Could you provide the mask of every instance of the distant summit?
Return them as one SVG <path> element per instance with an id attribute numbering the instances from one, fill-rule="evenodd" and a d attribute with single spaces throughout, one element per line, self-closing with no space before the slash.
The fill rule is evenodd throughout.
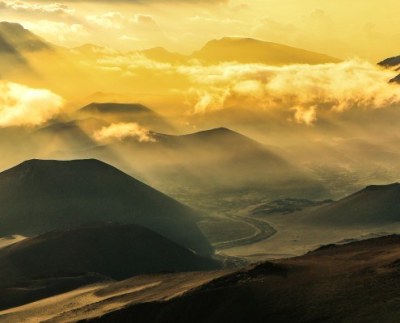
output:
<path id="1" fill-rule="evenodd" d="M 76 113 L 79 118 L 95 118 L 112 123 L 124 123 L 135 122 L 149 129 L 153 129 L 159 131 L 171 131 L 172 127 L 166 119 L 151 109 L 139 103 L 126 103 L 104 102 L 101 103 L 93 102 L 79 109 Z"/>
<path id="2" fill-rule="evenodd" d="M 135 103 L 91 103 L 86 106 L 80 109 L 79 112 L 84 113 L 111 113 L 115 114 L 134 113 L 153 113 L 153 111 L 141 104 Z"/>
<path id="3" fill-rule="evenodd" d="M 236 61 L 242 63 L 262 63 L 270 65 L 303 64 L 318 64 L 339 62 L 339 60 L 330 56 L 288 46 L 270 42 L 266 42 L 250 38 L 244 38 L 226 37 L 221 39 L 208 42 L 200 51 L 194 53 L 192 57 L 211 63 L 217 63 L 229 61 Z"/>
<path id="4" fill-rule="evenodd" d="M 206 139 L 210 136 L 210 139 L 223 138 L 230 138 L 240 140 L 244 140 L 254 142 L 253 140 L 235 131 L 228 128 L 222 127 L 218 127 L 220 128 L 215 128 L 207 130 L 205 130 L 190 134 L 181 136 L 181 138 L 192 139 L 198 138 L 199 139 Z"/>

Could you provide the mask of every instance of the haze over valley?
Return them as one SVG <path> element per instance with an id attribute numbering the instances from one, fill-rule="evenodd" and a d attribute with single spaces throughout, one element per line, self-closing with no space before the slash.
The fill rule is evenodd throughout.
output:
<path id="1" fill-rule="evenodd" d="M 286 0 L 281 2 L 251 0 L 245 3 L 234 0 L 165 1 L 161 0 L 125 1 L 24 1 L 0 0 L 0 223 L 0 322 L 340 322 L 397 322 L 399 317 L 400 207 L 400 52 L 397 35 L 391 27 L 397 20 L 398 3 L 391 0 L 349 4 Z"/>

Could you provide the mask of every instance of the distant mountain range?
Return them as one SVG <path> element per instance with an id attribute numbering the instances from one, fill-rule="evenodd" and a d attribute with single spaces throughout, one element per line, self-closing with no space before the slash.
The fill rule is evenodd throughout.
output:
<path id="1" fill-rule="evenodd" d="M 267 42 L 250 38 L 228 37 L 217 40 L 213 40 L 209 42 L 200 50 L 194 53 L 193 57 L 209 63 L 219 63 L 229 61 L 236 61 L 242 63 L 261 63 L 269 65 L 307 64 L 319 64 L 340 62 L 339 60 L 330 56 L 309 51 L 275 43 Z"/>
<path id="2" fill-rule="evenodd" d="M 40 76 L 49 79 L 55 78 L 57 69 L 63 72 L 65 80 L 73 77 L 77 79 L 90 78 L 76 63 L 75 55 L 81 55 L 90 59 L 96 59 L 105 56 L 111 57 L 119 53 L 96 45 L 88 44 L 71 49 L 56 46 L 44 40 L 30 31 L 24 28 L 19 23 L 0 22 L 0 53 L 2 73 L 7 75 L 17 69 L 24 67 L 26 72 L 29 67 L 31 75 L 38 69 Z M 235 61 L 243 63 L 261 63 L 271 65 L 302 64 L 318 64 L 338 62 L 339 60 L 330 56 L 279 44 L 248 38 L 225 37 L 221 39 L 208 42 L 204 47 L 190 55 L 186 55 L 170 52 L 161 47 L 152 48 L 145 50 L 132 52 L 146 57 L 155 61 L 167 63 L 184 63 L 194 59 L 202 61 L 208 64 L 215 64 L 230 61 Z M 96 82 L 104 82 L 97 78 Z M 56 86 L 61 88 L 61 83 Z M 48 60 L 45 65 L 44 59 Z"/>

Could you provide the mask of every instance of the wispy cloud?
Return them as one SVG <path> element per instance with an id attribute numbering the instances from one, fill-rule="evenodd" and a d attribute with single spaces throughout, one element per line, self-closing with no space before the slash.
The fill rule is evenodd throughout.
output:
<path id="1" fill-rule="evenodd" d="M 157 141 L 153 138 L 148 130 L 137 123 L 114 123 L 106 127 L 104 127 L 97 131 L 93 133 L 93 137 L 96 141 L 106 143 L 114 141 L 121 141 L 127 138 L 134 138 L 140 142 L 153 142 Z"/>

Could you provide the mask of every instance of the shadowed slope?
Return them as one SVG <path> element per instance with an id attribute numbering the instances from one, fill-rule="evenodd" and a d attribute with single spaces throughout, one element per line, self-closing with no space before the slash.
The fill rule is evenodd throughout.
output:
<path id="1" fill-rule="evenodd" d="M 213 281 L 180 297 L 168 301 L 137 304 L 89 321 L 94 322 L 129 322 L 133 320 L 159 323 L 168 322 L 225 322 L 240 323 L 249 321 L 256 322 L 397 322 L 400 314 L 398 291 L 400 284 L 399 268 L 400 250 L 400 236 L 390 236 L 341 246 L 327 247 L 301 257 L 262 264 L 251 269 L 229 275 Z"/>
<path id="2" fill-rule="evenodd" d="M 25 235 L 33 235 L 57 229 L 64 229 L 86 223 L 102 221 L 108 221 L 139 224 L 147 227 L 186 247 L 193 249 L 200 253 L 207 254 L 211 252 L 211 247 L 197 227 L 196 222 L 199 218 L 198 214 L 189 208 L 114 168 L 102 162 L 94 160 L 58 161 L 30 160 L 0 174 L 0 235 L 7 235 L 19 233 Z"/>
<path id="3" fill-rule="evenodd" d="M 54 293 L 54 280 L 58 279 L 58 293 L 78 287 L 77 277 L 84 275 L 93 281 L 95 277 L 88 274 L 95 273 L 98 279 L 108 277 L 115 279 L 123 279 L 141 274 L 209 270 L 217 268 L 219 263 L 208 258 L 203 258 L 156 233 L 143 227 L 132 225 L 99 224 L 66 231 L 57 231 L 44 234 L 33 238 L 29 238 L 21 242 L 0 250 L 0 288 L 6 288 L 0 294 L 0 307 L 10 307 L 24 303 L 28 299 L 33 300 L 49 296 Z M 25 284 L 25 289 L 17 290 Z M 11 305 L 9 298 L 15 301 Z M 83 280 L 80 285 L 86 285 Z"/>

